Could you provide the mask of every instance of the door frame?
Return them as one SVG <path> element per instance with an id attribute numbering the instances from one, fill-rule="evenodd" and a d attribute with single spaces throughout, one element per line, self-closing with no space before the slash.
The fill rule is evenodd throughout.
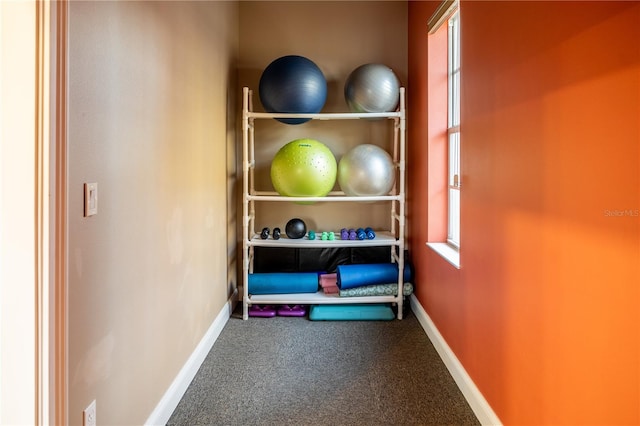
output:
<path id="1" fill-rule="evenodd" d="M 49 332 L 52 338 L 48 347 L 49 378 L 47 403 L 50 407 L 48 415 L 49 424 L 64 425 L 68 424 L 68 157 L 67 142 L 68 120 L 67 112 L 68 94 L 68 0 L 59 0 L 51 3 L 51 13 L 49 18 L 51 43 L 49 48 L 51 68 L 50 103 L 50 114 L 52 125 L 50 131 L 51 138 L 50 175 L 49 187 L 54 201 L 49 218 L 51 226 L 50 251 L 49 263 L 50 267 L 49 282 Z"/>
<path id="2" fill-rule="evenodd" d="M 0 277 L 0 355 L 0 423 L 33 424 L 67 424 L 67 380 L 67 257 L 67 94 L 67 1 L 30 0 L 21 2 L 0 2 L 0 75 L 3 102 L 0 106 L 1 151 L 0 184 Z"/>

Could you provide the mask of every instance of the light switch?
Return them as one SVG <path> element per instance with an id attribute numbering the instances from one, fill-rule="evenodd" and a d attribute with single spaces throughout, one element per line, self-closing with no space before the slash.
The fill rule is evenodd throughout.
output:
<path id="1" fill-rule="evenodd" d="M 84 183 L 84 216 L 87 217 L 97 214 L 98 210 L 98 183 Z"/>

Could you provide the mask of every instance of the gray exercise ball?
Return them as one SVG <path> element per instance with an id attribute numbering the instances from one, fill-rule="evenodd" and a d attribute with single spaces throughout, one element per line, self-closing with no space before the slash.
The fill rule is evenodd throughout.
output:
<path id="1" fill-rule="evenodd" d="M 400 84 L 398 79 L 393 70 L 385 65 L 372 63 L 373 64 L 364 64 L 353 70 L 346 80 L 344 90 L 345 99 L 351 112 L 365 113 L 388 112 L 396 110 L 399 100 L 399 90 Z"/>
<path id="2" fill-rule="evenodd" d="M 393 161 L 389 153 L 383 149 L 373 144 L 362 144 L 353 148 L 343 155 L 338 164 L 338 180 L 340 187 L 345 194 L 349 196 L 378 196 L 388 194 L 395 182 L 395 170 Z"/>

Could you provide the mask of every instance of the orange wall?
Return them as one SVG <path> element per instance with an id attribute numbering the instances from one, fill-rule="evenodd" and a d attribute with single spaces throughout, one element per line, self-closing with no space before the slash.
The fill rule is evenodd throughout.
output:
<path id="1" fill-rule="evenodd" d="M 500 419 L 506 424 L 640 424 L 640 320 L 638 312 L 640 297 L 640 179 L 640 2 L 463 2 L 461 12 L 462 34 L 462 153 L 461 270 L 456 270 L 426 246 L 428 226 L 426 197 L 420 196 L 429 180 L 426 117 L 428 113 L 426 74 L 428 60 L 426 22 L 439 2 L 409 2 L 409 119 L 410 245 L 416 272 L 418 298 Z"/>

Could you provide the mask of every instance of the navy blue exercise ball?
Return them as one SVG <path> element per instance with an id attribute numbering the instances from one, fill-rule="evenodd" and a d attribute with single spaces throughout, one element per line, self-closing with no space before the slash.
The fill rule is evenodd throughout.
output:
<path id="1" fill-rule="evenodd" d="M 287 55 L 279 58 L 270 63 L 263 72 L 259 84 L 259 95 L 263 106 L 267 112 L 276 113 L 317 113 L 321 111 L 325 103 L 327 95 L 327 82 L 320 68 L 312 61 L 305 57 L 294 55 Z M 287 124 L 300 124 L 310 120 L 302 118 L 277 120 Z"/>

